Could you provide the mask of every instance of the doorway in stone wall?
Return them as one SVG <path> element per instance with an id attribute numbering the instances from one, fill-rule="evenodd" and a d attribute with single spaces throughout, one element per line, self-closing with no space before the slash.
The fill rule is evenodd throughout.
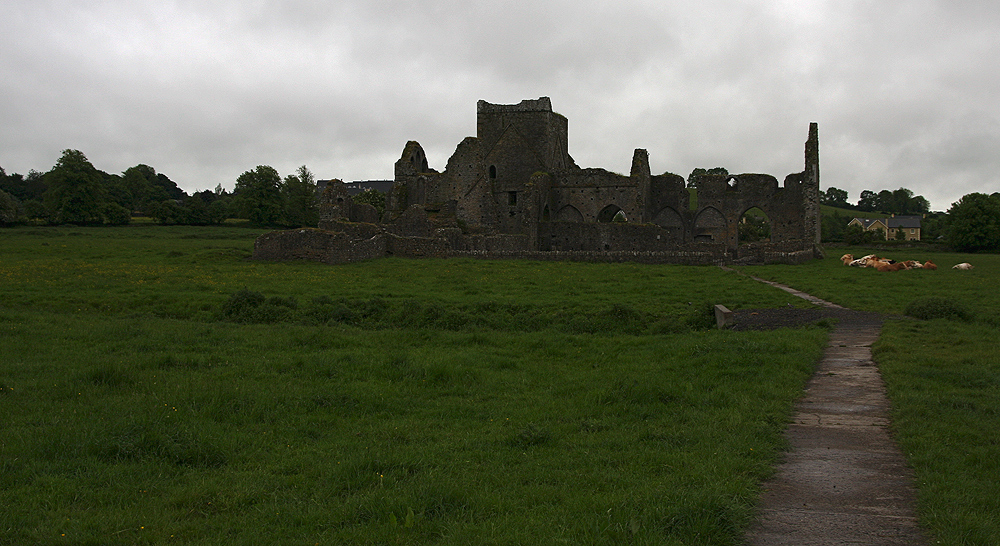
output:
<path id="1" fill-rule="evenodd" d="M 771 223 L 769 218 L 765 212 L 759 208 L 753 207 L 744 212 L 740 219 L 737 227 L 738 239 L 739 244 L 745 244 L 765 242 L 770 242 L 771 238 Z"/>

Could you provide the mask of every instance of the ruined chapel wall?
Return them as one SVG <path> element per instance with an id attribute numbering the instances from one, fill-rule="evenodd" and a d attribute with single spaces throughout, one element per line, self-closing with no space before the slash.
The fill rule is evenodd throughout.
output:
<path id="1" fill-rule="evenodd" d="M 593 223 L 549 222 L 540 224 L 538 235 L 539 249 L 547 251 L 586 251 L 590 252 L 605 251 L 660 251 L 675 250 L 683 246 L 683 242 L 671 238 L 669 232 L 655 225 L 649 224 L 617 223 Z"/>
<path id="2" fill-rule="evenodd" d="M 555 177 L 555 182 L 550 192 L 550 206 L 555 210 L 561 210 L 567 206 L 572 206 L 583 215 L 583 221 L 589 223 L 598 222 L 598 216 L 606 207 L 613 205 L 624 211 L 630 221 L 637 221 L 643 217 L 643 204 L 639 197 L 637 184 L 628 177 L 602 169 L 588 168 L 561 173 Z"/>
<path id="3" fill-rule="evenodd" d="M 647 221 L 664 225 L 660 222 L 668 222 L 671 227 L 679 227 L 678 222 L 682 222 L 687 217 L 690 206 L 690 193 L 686 187 L 686 181 L 682 176 L 670 173 L 651 176 L 649 195 L 647 203 Z M 679 240 L 683 241 L 687 238 L 682 234 Z"/>
<path id="4" fill-rule="evenodd" d="M 466 224 L 478 225 L 487 224 L 494 214 L 493 208 L 488 204 L 492 196 L 483 167 L 483 153 L 481 142 L 476 137 L 467 137 L 457 146 L 455 151 L 449 159 L 445 171 L 447 178 L 449 198 L 456 202 L 456 217 Z"/>

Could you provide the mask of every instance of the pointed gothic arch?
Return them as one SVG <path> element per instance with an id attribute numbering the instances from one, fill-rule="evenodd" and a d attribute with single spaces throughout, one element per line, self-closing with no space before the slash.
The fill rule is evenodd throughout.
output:
<path id="1" fill-rule="evenodd" d="M 566 205 L 557 212 L 556 220 L 562 222 L 571 222 L 582 223 L 584 220 L 582 213 L 577 209 L 571 205 Z"/>

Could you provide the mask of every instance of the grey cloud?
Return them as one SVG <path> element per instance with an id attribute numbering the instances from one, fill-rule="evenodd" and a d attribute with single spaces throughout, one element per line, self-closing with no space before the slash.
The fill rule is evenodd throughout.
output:
<path id="1" fill-rule="evenodd" d="M 995 39 L 1000 21 L 989 2 L 815 2 L 718 0 L 698 3 L 557 1 L 541 3 L 502 3 L 479 0 L 376 1 L 134 2 L 101 6 L 64 0 L 13 0 L 0 7 L 0 66 L 5 100 L 0 105 L 0 164 L 10 173 L 51 167 L 62 148 L 80 148 L 100 168 L 115 173 L 140 162 L 150 164 L 190 191 L 232 184 L 241 172 L 268 163 L 284 174 L 305 162 L 319 177 L 387 178 L 406 140 L 419 140 L 439 170 L 464 136 L 475 134 L 475 101 L 510 102 L 547 95 L 570 122 L 570 152 L 580 164 L 627 172 L 634 147 L 648 148 L 654 170 L 687 174 L 693 167 L 718 167 L 783 175 L 801 168 L 803 143 L 809 121 L 819 121 L 824 185 L 847 189 L 854 201 L 862 189 L 910 188 L 943 210 L 968 191 L 998 191 L 996 148 L 1000 135 L 995 89 L 1000 70 Z"/>

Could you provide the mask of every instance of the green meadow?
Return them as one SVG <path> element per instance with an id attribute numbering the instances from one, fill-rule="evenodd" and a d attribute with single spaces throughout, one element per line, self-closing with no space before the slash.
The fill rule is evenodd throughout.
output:
<path id="1" fill-rule="evenodd" d="M 196 228 L 141 225 L 118 228 L 28 227 L 0 231 L 0 544 L 739 544 L 760 490 L 784 448 L 782 431 L 829 333 L 819 326 L 762 333 L 715 330 L 710 305 L 721 302 L 735 309 L 809 304 L 739 274 L 711 267 L 450 260 L 381 260 L 338 267 L 306 262 L 262 263 L 248 260 L 257 231 L 239 227 Z M 949 297 L 965 310 L 962 319 L 890 320 L 875 350 L 894 402 L 896 435 L 918 474 L 922 523 L 944 544 L 988 544 L 997 539 L 997 401 L 996 256 L 931 255 L 943 269 L 885 274 L 845 267 L 833 258 L 799 266 L 763 266 L 743 269 L 857 309 L 904 313 L 915 299 Z M 944 269 L 959 260 L 978 265 L 972 272 Z"/>
<path id="2" fill-rule="evenodd" d="M 888 319 L 872 351 L 887 386 L 892 408 L 892 432 L 916 474 L 919 519 L 932 544 L 989 545 L 1000 542 L 1000 409 L 1000 255 L 930 252 L 919 247 L 886 249 L 858 248 L 828 250 L 829 258 L 802 266 L 757 266 L 743 269 L 750 274 L 787 284 L 824 299 L 856 309 L 881 312 L 899 316 L 913 313 L 927 320 Z M 937 271 L 915 270 L 887 273 L 841 266 L 837 258 L 846 251 L 858 256 L 875 253 L 899 260 L 931 260 L 939 266 Z M 976 267 L 969 271 L 954 270 L 950 267 L 965 261 Z"/>

